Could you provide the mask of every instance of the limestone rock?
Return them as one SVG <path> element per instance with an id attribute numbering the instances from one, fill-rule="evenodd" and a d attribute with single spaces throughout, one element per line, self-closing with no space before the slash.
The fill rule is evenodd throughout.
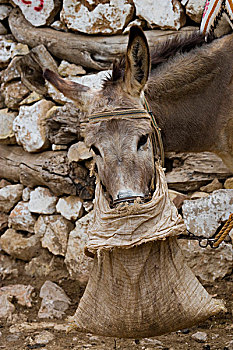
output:
<path id="1" fill-rule="evenodd" d="M 188 1 L 185 7 L 186 9 L 186 13 L 191 19 L 197 23 L 200 23 L 202 18 L 202 16 L 204 9 L 206 1 L 207 0 L 188 0 Z"/>
<path id="2" fill-rule="evenodd" d="M 56 208 L 57 212 L 61 213 L 61 215 L 65 218 L 69 220 L 75 220 L 81 217 L 83 212 L 83 207 L 82 200 L 80 200 L 80 198 L 76 196 L 67 196 L 69 197 L 60 198 L 56 206 Z"/>
<path id="3" fill-rule="evenodd" d="M 60 31 L 62 31 L 67 32 L 68 30 L 65 24 L 60 21 L 57 21 L 53 22 L 50 26 L 54 29 Z"/>
<path id="4" fill-rule="evenodd" d="M 68 80 L 76 82 L 80 84 L 86 85 L 92 89 L 97 90 L 101 88 L 102 86 L 103 80 L 111 73 L 110 69 L 105 71 L 101 71 L 95 74 L 83 75 L 85 76 L 80 77 L 74 76 L 70 76 L 69 75 Z M 69 98 L 65 97 L 62 93 L 57 90 L 47 81 L 46 80 L 46 85 L 48 88 L 48 93 L 53 99 L 55 101 L 62 104 L 69 102 L 72 102 Z M 85 100 L 85 95 L 83 95 L 83 99 Z"/>
<path id="5" fill-rule="evenodd" d="M 232 177 L 230 178 L 229 178 L 225 181 L 224 186 L 225 189 L 233 189 L 233 177 Z"/>
<path id="6" fill-rule="evenodd" d="M 62 278 L 66 278 L 68 277 L 68 273 L 66 267 L 64 263 L 64 258 L 63 258 L 59 256 L 55 256 L 46 249 L 41 248 L 39 256 L 32 258 L 32 260 L 26 264 L 25 265 L 25 272 L 28 276 L 33 277 L 37 277 L 42 278 L 46 277 L 51 276 L 51 278 L 56 278 L 56 280 L 58 280 Z"/>
<path id="7" fill-rule="evenodd" d="M 185 23 L 185 17 L 184 12 L 181 5 L 179 1 L 175 0 L 171 1 L 172 0 L 133 0 L 136 8 L 136 15 L 140 18 L 145 19 L 149 25 L 153 26 L 158 26 L 163 29 L 178 29 L 182 27 Z"/>
<path id="8" fill-rule="evenodd" d="M 20 106 L 23 105 L 30 105 L 43 99 L 43 96 L 34 91 L 22 101 L 20 102 Z"/>
<path id="9" fill-rule="evenodd" d="M 222 183 L 221 183 L 216 177 L 213 181 L 205 186 L 202 186 L 200 189 L 201 191 L 210 193 L 216 190 L 222 189 L 223 187 Z"/>
<path id="10" fill-rule="evenodd" d="M 0 109 L 0 126 L 1 124 L 0 133 L 0 143 L 8 144 L 12 144 L 16 143 L 16 142 L 13 130 L 13 122 L 16 116 L 16 113 L 10 112 L 9 113 L 8 109 Z"/>
<path id="11" fill-rule="evenodd" d="M 12 184 L 8 181 L 4 179 L 1 179 L 0 182 L 0 189 L 9 185 L 10 185 Z"/>
<path id="12" fill-rule="evenodd" d="M 6 107 L 4 100 L 4 98 L 1 91 L 0 92 L 0 109 L 2 109 Z"/>
<path id="13" fill-rule="evenodd" d="M 190 198 L 192 200 L 194 200 L 207 197 L 209 196 L 209 194 L 205 192 L 204 192 L 197 191 L 193 193 Z"/>
<path id="14" fill-rule="evenodd" d="M 233 340 L 230 340 L 226 345 L 226 349 L 231 350 L 233 350 Z"/>
<path id="15" fill-rule="evenodd" d="M 12 58 L 16 56 L 20 56 L 25 55 L 29 53 L 29 48 L 28 46 L 21 43 L 17 43 L 14 48 L 12 54 Z"/>
<path id="16" fill-rule="evenodd" d="M 47 344 L 55 338 L 55 335 L 50 332 L 46 330 L 43 330 L 42 332 L 36 335 L 34 340 L 34 344 Z"/>
<path id="17" fill-rule="evenodd" d="M 82 115 L 79 109 L 75 107 L 73 103 L 66 103 L 64 106 L 60 107 L 55 106 L 51 108 L 47 114 L 46 119 L 46 134 L 49 140 L 52 144 L 59 145 L 71 145 L 69 144 L 75 141 L 76 142 L 81 139 L 79 129 L 80 131 L 80 116 Z"/>
<path id="18" fill-rule="evenodd" d="M 14 305 L 10 302 L 12 299 L 13 298 L 8 295 L 5 294 L 1 295 L 0 296 L 0 319 L 6 319 L 10 318 L 15 309 Z"/>
<path id="19" fill-rule="evenodd" d="M 0 256 L 0 279 L 3 281 L 6 277 L 14 278 L 18 277 L 18 268 L 19 262 L 17 261 L 13 258 L 7 255 L 1 253 Z"/>
<path id="20" fill-rule="evenodd" d="M 37 187 L 35 190 L 30 193 L 30 198 L 29 205 L 28 207 L 30 211 L 34 213 L 45 214 L 52 214 L 54 213 L 56 209 L 56 205 L 58 198 L 52 194 L 50 190 L 46 188 L 42 187 Z"/>
<path id="21" fill-rule="evenodd" d="M 136 25 L 142 28 L 142 29 L 146 28 L 146 21 L 142 19 L 138 18 L 136 19 L 135 20 L 130 22 L 124 30 L 123 33 L 124 35 L 129 33 L 131 27 L 135 25 Z"/>
<path id="22" fill-rule="evenodd" d="M 69 29 L 78 31 L 89 34 L 116 34 L 121 33 L 124 28 L 130 21 L 133 17 L 134 13 L 134 8 L 131 1 L 127 0 L 111 0 L 98 2 L 90 1 L 85 2 L 80 1 L 64 0 L 63 4 L 63 8 L 61 14 L 61 21 L 65 23 Z"/>
<path id="23" fill-rule="evenodd" d="M 21 230 L 33 233 L 34 231 L 34 227 L 36 220 L 34 216 L 31 213 L 28 208 L 28 202 L 19 202 L 14 208 L 11 212 L 9 216 L 9 227 L 14 229 L 17 230 Z"/>
<path id="24" fill-rule="evenodd" d="M 33 257 L 37 256 L 41 246 L 40 242 L 40 238 L 39 235 L 31 235 L 30 237 L 26 237 L 20 233 L 13 229 L 8 229 L 0 238 L 0 243 L 1 249 L 13 257 L 26 261 L 30 261 Z"/>
<path id="25" fill-rule="evenodd" d="M 58 72 L 61 76 L 66 77 L 73 76 L 82 75 L 86 74 L 86 72 L 82 66 L 79 66 L 75 64 L 72 64 L 64 60 L 62 60 L 62 61 L 58 68 Z"/>
<path id="26" fill-rule="evenodd" d="M 84 201 L 83 204 L 83 206 L 86 212 L 88 213 L 93 209 L 93 205 L 94 206 L 92 201 Z"/>
<path id="27" fill-rule="evenodd" d="M 29 52 L 27 45 L 24 45 L 20 43 L 16 43 L 11 35 L 1 35 L 0 38 L 0 68 L 3 68 L 7 66 L 11 58 L 18 55 L 23 55 Z"/>
<path id="28" fill-rule="evenodd" d="M 77 143 L 72 145 L 69 149 L 67 156 L 70 162 L 74 161 L 77 162 L 81 161 L 86 160 L 93 157 L 93 153 L 88 149 L 84 142 L 81 141 Z"/>
<path id="29" fill-rule="evenodd" d="M 73 229 L 74 225 L 69 221 L 60 215 L 51 215 L 47 216 L 40 216 L 37 221 L 35 227 L 35 233 L 39 233 L 43 236 L 41 240 L 42 246 L 46 248 L 55 255 L 60 255 L 64 256 L 66 251 L 68 239 L 69 232 Z"/>
<path id="30" fill-rule="evenodd" d="M 31 92 L 36 92 L 40 95 L 47 95 L 47 88 L 44 83 L 42 76 L 42 71 L 47 68 L 57 73 L 57 66 L 56 62 L 50 54 L 46 47 L 38 42 L 39 45 L 32 48 L 28 54 L 20 59 L 18 63 L 18 66 L 21 73 L 21 77 L 23 82 Z"/>
<path id="31" fill-rule="evenodd" d="M 5 286 L 0 288 L 0 296 L 5 294 L 11 297 L 15 297 L 18 303 L 19 304 L 23 306 L 30 307 L 32 306 L 32 302 L 31 295 L 34 289 L 31 285 L 15 284 L 16 285 L 11 285 Z"/>
<path id="32" fill-rule="evenodd" d="M 4 98 L 5 103 L 8 108 L 16 109 L 19 107 L 20 103 L 29 93 L 29 91 L 25 85 L 20 81 L 15 81 L 17 82 L 12 82 L 6 85 L 4 84 L 2 84 L 2 94 Z"/>
<path id="33" fill-rule="evenodd" d="M 192 338 L 198 342 L 203 343 L 207 341 L 207 333 L 198 331 L 199 332 L 194 333 L 192 336 Z"/>
<path id="34" fill-rule="evenodd" d="M 198 276 L 203 282 L 213 282 L 219 278 L 223 278 L 227 275 L 232 272 L 233 258 L 233 248 L 230 244 L 222 243 L 218 249 L 213 249 L 209 247 L 204 249 L 200 247 L 197 241 L 183 239 L 179 240 L 179 244 L 185 256 L 187 263 L 197 277 Z"/>
<path id="35" fill-rule="evenodd" d="M 228 190 L 224 189 L 215 191 L 211 194 L 208 197 L 190 201 L 184 201 L 183 208 L 182 206 L 184 220 L 188 230 L 196 235 L 202 235 L 206 237 L 211 237 L 219 226 L 221 222 L 228 219 L 230 214 L 233 213 L 233 190 Z"/>
<path id="36" fill-rule="evenodd" d="M 0 5 L 0 21 L 1 21 L 7 18 L 9 15 L 12 9 L 12 6 L 8 5 Z"/>
<path id="37" fill-rule="evenodd" d="M 23 319 L 23 322 L 16 324 L 12 325 L 9 329 L 9 330 L 11 334 L 15 333 L 24 332 L 33 332 L 38 331 L 44 329 L 51 329 L 57 331 L 67 331 L 69 327 L 67 324 L 55 322 L 50 321 L 50 322 L 45 321 L 37 322 L 25 322 Z"/>
<path id="38" fill-rule="evenodd" d="M 23 189 L 23 185 L 17 184 L 19 185 L 9 185 L 4 187 L 0 189 L 0 211 L 5 212 L 3 213 L 8 213 L 12 208 L 21 198 Z"/>
<path id="39" fill-rule="evenodd" d="M 0 68 L 6 67 L 12 57 L 12 51 L 15 46 L 15 42 L 12 40 L 11 40 L 10 36 L 6 35 L 1 35 L 0 38 Z"/>
<path id="40" fill-rule="evenodd" d="M 198 154 L 192 153 L 170 153 L 166 154 L 166 158 L 167 158 L 173 162 L 173 167 L 172 171 L 166 173 L 166 179 L 168 183 L 169 188 L 173 189 L 177 191 L 197 191 L 201 186 L 205 185 L 211 181 L 216 178 L 220 179 L 224 179 L 232 174 L 219 157 L 212 153 L 208 152 L 203 152 Z"/>
<path id="41" fill-rule="evenodd" d="M 4 213 L 1 213 L 0 211 L 0 233 L 4 231 L 4 230 L 8 225 L 8 215 Z"/>
<path id="42" fill-rule="evenodd" d="M 69 306 L 71 302 L 70 301 L 63 289 L 56 284 L 50 281 L 46 281 L 41 288 L 40 292 L 40 296 L 42 299 L 40 310 L 39 309 L 38 316 L 40 318 L 62 318 Z"/>
<path id="43" fill-rule="evenodd" d="M 93 211 L 80 219 L 76 221 L 76 226 L 74 230 L 70 232 L 65 260 L 66 265 L 71 277 L 78 280 L 82 284 L 87 283 L 89 276 L 90 270 L 92 266 L 92 259 L 88 257 L 84 254 L 84 249 L 86 245 L 88 240 L 87 229 L 89 224 L 93 219 Z"/>
<path id="44" fill-rule="evenodd" d="M 21 58 L 19 57 L 14 57 L 9 64 L 6 69 L 2 71 L 1 78 L 1 82 L 3 83 L 7 83 L 13 80 L 20 80 L 20 73 L 18 69 L 18 63 Z"/>
<path id="45" fill-rule="evenodd" d="M 87 86 L 91 88 L 91 89 L 98 90 L 102 87 L 103 81 L 103 80 L 110 75 L 112 71 L 110 70 L 103 70 L 105 71 L 101 71 L 95 74 L 91 74 L 85 75 L 81 77 L 75 77 L 73 78 L 76 82 Z"/>
<path id="46" fill-rule="evenodd" d="M 13 124 L 13 128 L 18 143 L 23 146 L 24 149 L 29 152 L 36 152 L 46 148 L 49 144 L 47 139 L 45 135 L 45 128 L 44 124 L 47 112 L 54 104 L 50 101 L 42 100 L 30 106 L 24 106 L 20 107 L 19 115 L 15 119 Z"/>
<path id="47" fill-rule="evenodd" d="M 30 194 L 32 191 L 33 190 L 28 187 L 26 187 L 25 189 L 24 187 L 22 194 L 22 198 L 24 202 L 28 202 L 30 199 Z"/>
<path id="48" fill-rule="evenodd" d="M 183 203 L 185 199 L 188 199 L 188 196 L 182 193 L 172 190 L 168 190 L 169 196 L 169 197 L 171 200 L 179 210 L 181 208 Z"/>
<path id="49" fill-rule="evenodd" d="M 0 35 L 6 35 L 8 32 L 5 26 L 1 23 L 0 24 Z"/>
<path id="50" fill-rule="evenodd" d="M 54 18 L 59 9 L 59 2 L 54 0 L 47 0 L 45 1 L 41 0 L 37 2 L 33 1 L 12 0 L 12 2 L 20 8 L 23 14 L 27 20 L 29 22 L 34 26 L 36 27 L 48 24 L 50 24 Z"/>

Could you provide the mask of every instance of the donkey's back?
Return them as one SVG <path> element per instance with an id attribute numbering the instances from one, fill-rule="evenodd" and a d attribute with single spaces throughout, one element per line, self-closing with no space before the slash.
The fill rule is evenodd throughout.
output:
<path id="1" fill-rule="evenodd" d="M 208 151 L 213 152 L 220 156 L 229 168 L 233 171 L 233 34 L 214 40 L 211 44 L 199 43 L 199 46 L 185 51 L 181 49 L 182 43 L 177 42 L 175 46 L 179 49 L 179 53 L 174 50 L 172 41 L 167 43 L 168 47 L 166 51 L 165 44 L 158 46 L 152 58 L 152 69 L 148 84 L 145 92 L 154 113 L 162 130 L 166 151 L 189 152 L 197 152 Z M 161 51 L 165 52 L 169 51 L 169 45 L 173 46 L 170 57 L 163 61 L 157 58 L 161 56 Z M 199 38 L 194 36 L 193 38 L 184 38 L 183 46 L 187 45 L 186 39 L 190 46 L 193 39 L 193 45 Z M 153 60 L 160 63 L 158 64 L 153 64 Z"/>

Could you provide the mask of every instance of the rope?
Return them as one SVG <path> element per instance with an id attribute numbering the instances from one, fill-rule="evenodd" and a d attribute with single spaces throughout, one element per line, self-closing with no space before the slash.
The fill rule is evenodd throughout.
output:
<path id="1" fill-rule="evenodd" d="M 220 245 L 220 244 L 230 232 L 233 228 L 233 214 L 230 214 L 229 218 L 226 222 L 222 228 L 218 233 L 215 238 L 215 242 L 213 243 L 213 247 L 216 248 Z"/>
<path id="2" fill-rule="evenodd" d="M 130 117 L 133 119 L 150 118 L 148 115 L 147 111 L 138 109 L 129 109 L 125 110 L 122 110 L 110 112 L 104 112 L 90 115 L 89 117 L 89 121 L 92 122 L 98 122 L 102 120 L 114 118 L 114 119 L 119 117 L 120 118 L 127 116 L 129 119 Z"/>

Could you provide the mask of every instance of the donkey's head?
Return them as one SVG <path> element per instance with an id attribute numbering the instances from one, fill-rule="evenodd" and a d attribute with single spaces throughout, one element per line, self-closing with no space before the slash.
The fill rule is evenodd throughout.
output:
<path id="1" fill-rule="evenodd" d="M 145 118 L 133 119 L 130 115 L 126 118 L 124 114 L 122 117 L 117 117 L 88 123 L 85 132 L 85 142 L 93 150 L 96 163 L 96 169 L 102 183 L 114 201 L 130 198 L 140 197 L 145 198 L 149 195 L 151 183 L 154 175 L 153 153 L 149 135 L 152 131 L 150 120 Z M 102 90 L 94 91 L 85 86 L 72 82 L 67 81 L 59 77 L 56 73 L 46 70 L 44 75 L 47 80 L 66 96 L 73 100 L 78 106 L 85 110 L 87 117 L 96 114 L 102 116 L 109 112 L 113 114 L 122 110 L 126 111 L 144 109 L 144 104 L 143 91 L 149 75 L 150 60 L 148 44 L 145 36 L 139 27 L 135 26 L 131 28 L 125 61 L 125 65 L 114 65 L 112 76 L 104 82 Z"/>

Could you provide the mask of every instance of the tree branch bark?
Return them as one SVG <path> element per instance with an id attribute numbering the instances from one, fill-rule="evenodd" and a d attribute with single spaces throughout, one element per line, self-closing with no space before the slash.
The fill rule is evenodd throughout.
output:
<path id="1" fill-rule="evenodd" d="M 26 44 L 31 47 L 34 47 L 42 44 L 47 48 L 50 53 L 59 58 L 91 69 L 100 70 L 109 69 L 113 60 L 126 53 L 128 39 L 128 35 L 100 36 L 85 35 L 83 34 L 67 33 L 48 28 L 37 28 L 31 25 L 24 17 L 18 8 L 15 8 L 11 13 L 9 19 L 10 30 L 17 41 Z M 184 31 L 173 31 L 151 30 L 145 32 L 147 38 L 150 46 L 155 45 L 157 41 L 164 39 L 171 35 L 178 34 L 182 34 Z M 190 27 L 186 27 L 185 31 L 194 31 Z"/>

